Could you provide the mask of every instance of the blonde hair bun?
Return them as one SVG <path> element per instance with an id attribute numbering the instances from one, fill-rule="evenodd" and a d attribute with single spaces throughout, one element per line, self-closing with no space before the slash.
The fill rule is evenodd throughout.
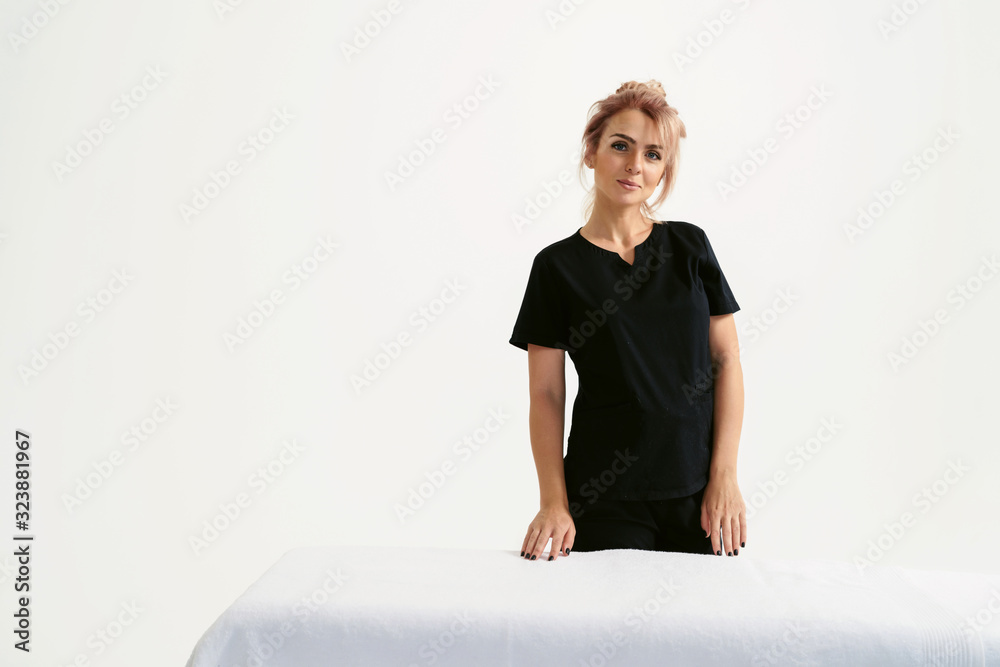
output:
<path id="1" fill-rule="evenodd" d="M 615 95 L 628 90 L 639 90 L 648 89 L 653 91 L 665 99 L 666 95 L 665 90 L 659 81 L 652 79 L 644 83 L 634 81 L 630 81 L 623 84 L 615 91 Z"/>

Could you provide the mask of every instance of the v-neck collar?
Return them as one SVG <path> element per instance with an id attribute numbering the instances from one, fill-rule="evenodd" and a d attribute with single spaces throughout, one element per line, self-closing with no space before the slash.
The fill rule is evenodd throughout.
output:
<path id="1" fill-rule="evenodd" d="M 653 242 L 658 235 L 660 229 L 667 224 L 663 221 L 657 221 L 652 226 L 650 231 L 645 239 L 634 247 L 633 259 L 633 263 L 631 264 L 624 260 L 618 252 L 606 249 L 595 244 L 581 234 L 582 226 L 575 231 L 574 236 L 579 238 L 582 242 L 596 254 L 615 260 L 621 265 L 630 269 L 637 265 L 640 257 L 644 257 L 649 245 Z"/>

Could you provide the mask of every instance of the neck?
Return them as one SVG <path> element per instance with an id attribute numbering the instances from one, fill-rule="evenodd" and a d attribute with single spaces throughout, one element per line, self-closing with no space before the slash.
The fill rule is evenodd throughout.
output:
<path id="1" fill-rule="evenodd" d="M 593 236 L 608 239 L 617 244 L 625 245 L 632 239 L 639 236 L 644 236 L 649 229 L 650 225 L 656 222 L 643 216 L 638 206 L 626 208 L 610 207 L 599 201 L 595 205 L 594 210 L 584 226 Z"/>

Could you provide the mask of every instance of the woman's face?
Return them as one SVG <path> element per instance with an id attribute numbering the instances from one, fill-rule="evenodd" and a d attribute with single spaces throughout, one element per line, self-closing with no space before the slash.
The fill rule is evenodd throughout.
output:
<path id="1" fill-rule="evenodd" d="M 591 161 L 595 176 L 595 185 L 599 196 L 604 196 L 612 204 L 623 206 L 638 206 L 652 195 L 664 172 L 665 149 L 656 123 L 641 111 L 630 109 L 619 112 L 608 119 L 601 139 Z M 637 187 L 630 187 L 621 181 L 634 183 Z"/>

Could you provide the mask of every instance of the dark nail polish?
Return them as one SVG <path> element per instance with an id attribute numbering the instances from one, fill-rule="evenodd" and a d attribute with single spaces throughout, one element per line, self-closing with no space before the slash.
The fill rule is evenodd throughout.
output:
<path id="1" fill-rule="evenodd" d="M 731 557 L 732 555 L 733 557 L 733 552 L 728 552 L 727 555 Z"/>
<path id="2" fill-rule="evenodd" d="M 531 555 L 531 556 L 530 560 L 534 560 L 536 559 L 536 555 Z"/>
<path id="3" fill-rule="evenodd" d="M 551 556 L 547 559 L 550 561 L 554 559 L 554 556 L 549 555 Z"/>
<path id="4" fill-rule="evenodd" d="M 734 549 L 734 555 L 738 555 L 738 549 Z"/>
<path id="5" fill-rule="evenodd" d="M 566 548 L 565 550 L 565 554 L 568 555 L 570 554 L 570 548 Z"/>
<path id="6" fill-rule="evenodd" d="M 741 542 L 741 547 L 745 547 L 745 542 Z"/>
<path id="7" fill-rule="evenodd" d="M 720 556 L 721 556 L 721 550 L 717 550 L 716 554 Z"/>
<path id="8" fill-rule="evenodd" d="M 523 550 L 520 554 L 521 557 L 523 558 L 525 554 Z"/>

